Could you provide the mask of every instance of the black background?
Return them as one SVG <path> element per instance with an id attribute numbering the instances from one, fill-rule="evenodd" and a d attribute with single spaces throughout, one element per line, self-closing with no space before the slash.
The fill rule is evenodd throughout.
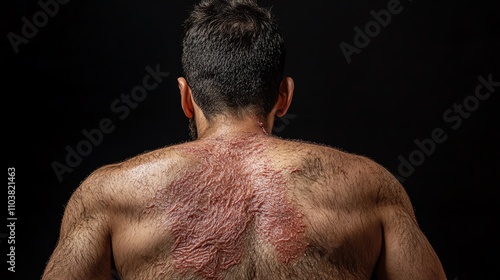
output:
<path id="1" fill-rule="evenodd" d="M 499 11 L 491 3 L 478 1 L 401 1 L 402 11 L 391 19 L 359 54 L 353 54 L 351 64 L 347 62 L 338 45 L 343 42 L 353 45 L 356 25 L 362 29 L 372 18 L 369 11 L 385 9 L 389 1 L 259 1 L 262 6 L 272 6 L 287 42 L 288 53 L 287 74 L 295 79 L 296 89 L 287 120 L 277 120 L 276 135 L 323 143 L 372 158 L 397 175 L 403 175 L 398 169 L 401 160 L 418 149 L 414 141 L 428 139 L 435 128 L 443 129 L 448 137 L 402 182 L 412 200 L 419 223 L 440 257 L 449 279 L 498 279 L 500 263 L 498 251 L 498 183 L 495 179 L 498 171 L 498 111 L 500 87 L 469 114 L 455 130 L 450 127 L 456 123 L 444 120 L 443 114 L 474 94 L 479 75 L 500 82 L 500 36 Z M 187 120 L 181 111 L 176 79 L 182 73 L 180 67 L 182 23 L 194 1 L 81 1 L 73 0 L 66 4 L 16 52 L 7 38 L 10 31 L 22 36 L 23 16 L 32 21 L 33 15 L 42 9 L 35 1 L 17 1 L 1 7 L 1 91 L 4 119 L 2 135 L 7 167 L 16 167 L 16 273 L 7 273 L 9 279 L 38 279 L 55 245 L 64 206 L 71 193 L 88 174 L 102 165 L 119 161 L 146 151 L 188 140 Z M 114 131 L 105 135 L 100 143 L 59 181 L 51 165 L 55 162 L 66 164 L 67 146 L 74 148 L 85 138 L 81 131 L 99 128 L 99 122 L 108 117 L 115 127 Z M 112 103 L 141 83 L 148 65 L 171 74 L 122 120 L 111 107 Z M 1 249 L 2 270 L 7 272 L 7 227 L 2 227 Z"/>

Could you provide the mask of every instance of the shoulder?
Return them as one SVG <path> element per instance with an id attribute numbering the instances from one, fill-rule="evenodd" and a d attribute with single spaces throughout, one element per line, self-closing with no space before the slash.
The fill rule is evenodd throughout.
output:
<path id="1" fill-rule="evenodd" d="M 315 157 L 319 158 L 323 163 L 325 165 L 337 169 L 342 169 L 343 173 L 353 180 L 368 180 L 387 177 L 387 176 L 391 177 L 386 168 L 367 156 L 353 153 L 340 148 L 322 143 L 292 139 L 281 139 L 285 142 L 289 149 L 294 151 L 302 157 L 306 158 Z"/>
<path id="2" fill-rule="evenodd" d="M 405 191 L 402 186 L 393 174 L 385 167 L 370 157 L 346 151 L 345 150 L 320 143 L 309 142 L 300 140 L 287 140 L 293 148 L 296 151 L 304 151 L 299 153 L 303 161 L 309 166 L 314 169 L 316 173 L 321 172 L 324 179 L 322 185 L 324 191 L 335 193 L 336 196 L 341 196 L 347 201 L 359 201 L 372 206 L 377 205 L 398 203 L 407 199 Z"/>
<path id="3" fill-rule="evenodd" d="M 102 205 L 126 203 L 129 204 L 132 200 L 136 201 L 153 193 L 155 188 L 159 188 L 167 181 L 171 179 L 177 170 L 181 168 L 181 161 L 176 151 L 177 147 L 182 143 L 170 146 L 145 152 L 115 163 L 105 165 L 98 168 L 89 174 L 81 183 L 74 192 L 73 196 L 95 201 Z"/>
<path id="4" fill-rule="evenodd" d="M 403 186 L 391 172 L 379 163 L 369 157 L 353 154 L 348 154 L 347 158 L 349 159 L 346 167 L 347 173 L 348 191 L 352 194 L 351 197 L 355 197 L 356 201 L 370 209 L 376 209 L 378 213 L 383 213 L 387 211 L 392 211 L 399 209 L 408 214 L 415 219 L 411 202 L 407 192 Z"/>

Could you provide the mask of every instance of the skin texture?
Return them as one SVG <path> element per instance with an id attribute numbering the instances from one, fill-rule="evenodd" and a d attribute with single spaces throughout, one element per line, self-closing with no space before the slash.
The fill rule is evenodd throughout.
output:
<path id="1" fill-rule="evenodd" d="M 298 140 L 282 139 L 271 134 L 274 116 L 283 116 L 289 107 L 293 91 L 293 82 L 289 77 L 283 80 L 276 105 L 267 118 L 260 118 L 245 111 L 236 116 L 228 116 L 207 120 L 193 99 L 188 85 L 180 78 L 181 105 L 186 116 L 196 122 L 197 140 L 170 146 L 142 154 L 122 162 L 101 167 L 84 180 L 71 197 L 65 209 L 58 243 L 46 266 L 42 279 L 111 279 L 111 272 L 114 268 L 122 279 L 387 279 L 446 279 L 440 260 L 418 225 L 410 200 L 403 187 L 386 169 L 367 157 L 345 152 L 325 145 Z"/>
<path id="2" fill-rule="evenodd" d="M 184 157 L 193 160 L 192 167 L 179 173 L 173 181 L 157 193 L 148 208 L 147 213 L 153 212 L 164 219 L 158 226 L 159 230 L 170 231 L 175 241 L 172 250 L 172 257 L 176 268 L 183 272 L 194 270 L 207 279 L 220 279 L 222 273 L 232 266 L 239 264 L 244 256 L 243 248 L 249 231 L 254 231 L 260 242 L 266 243 L 273 247 L 280 262 L 286 263 L 304 254 L 307 244 L 304 233 L 303 215 L 295 204 L 289 201 L 286 196 L 287 179 L 285 174 L 292 172 L 286 169 L 282 170 L 274 168 L 271 161 L 264 156 L 265 143 L 256 136 L 250 136 L 231 139 L 220 137 L 206 140 L 196 146 L 180 147 L 176 150 Z"/>

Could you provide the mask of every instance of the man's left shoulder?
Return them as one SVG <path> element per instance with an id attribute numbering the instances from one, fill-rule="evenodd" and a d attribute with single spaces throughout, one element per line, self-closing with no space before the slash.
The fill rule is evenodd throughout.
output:
<path id="1" fill-rule="evenodd" d="M 144 152 L 115 163 L 107 164 L 100 167 L 93 171 L 83 182 L 87 185 L 91 185 L 94 190 L 98 188 L 100 192 L 107 193 L 115 193 L 113 192 L 126 193 L 133 192 L 142 186 L 152 185 L 154 181 L 161 179 L 162 175 L 172 169 L 178 157 L 175 152 L 175 146 L 173 145 Z"/>

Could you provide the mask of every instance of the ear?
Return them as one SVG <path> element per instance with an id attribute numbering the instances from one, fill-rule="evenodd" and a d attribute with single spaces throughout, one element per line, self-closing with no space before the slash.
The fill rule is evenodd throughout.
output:
<path id="1" fill-rule="evenodd" d="M 274 108 L 276 117 L 281 117 L 285 115 L 290 106 L 293 97 L 294 87 L 294 82 L 292 78 L 290 77 L 284 77 L 280 84 L 278 99 L 276 104 Z"/>
<path id="2" fill-rule="evenodd" d="M 191 90 L 185 78 L 181 77 L 180 76 L 177 80 L 181 98 L 181 106 L 184 113 L 186 117 L 190 119 L 193 118 L 194 114 L 194 108 L 192 94 Z"/>

